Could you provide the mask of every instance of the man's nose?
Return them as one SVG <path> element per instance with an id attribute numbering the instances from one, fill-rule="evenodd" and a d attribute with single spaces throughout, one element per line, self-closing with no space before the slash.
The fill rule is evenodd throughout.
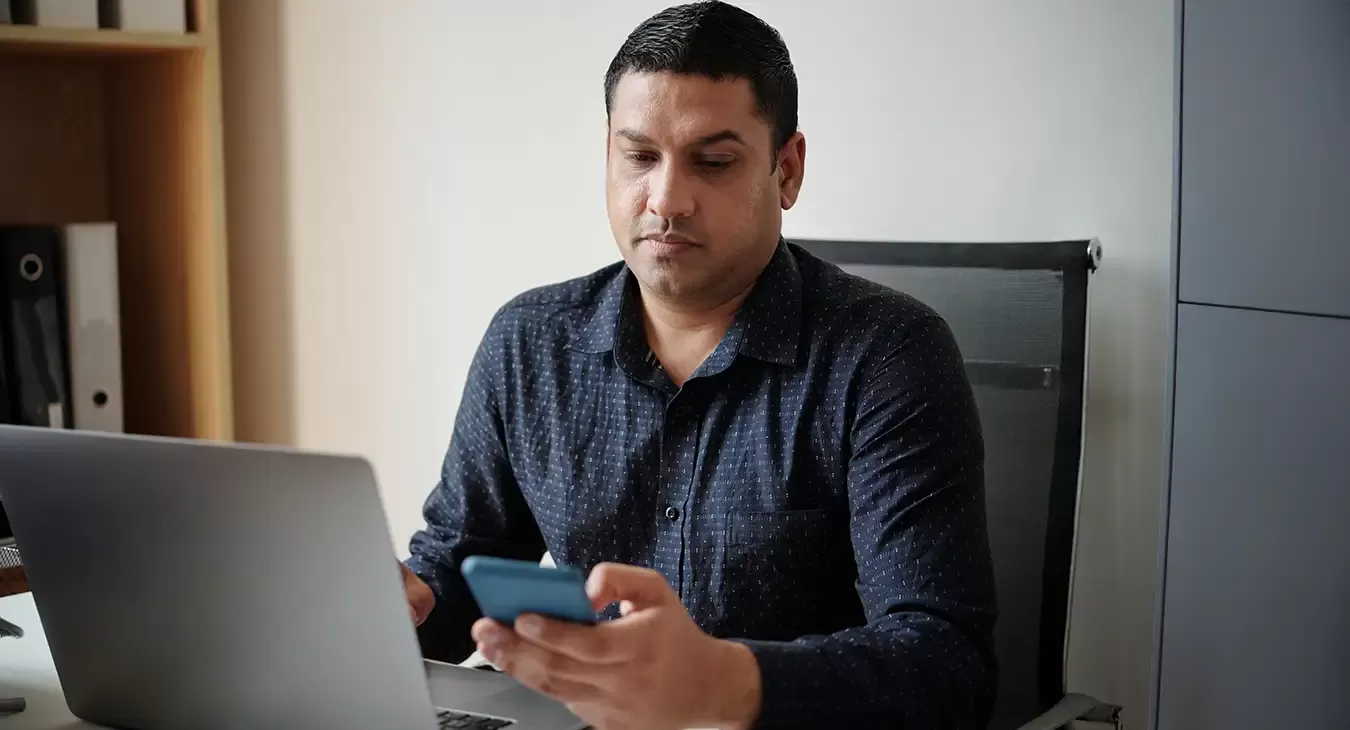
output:
<path id="1" fill-rule="evenodd" d="M 692 182 L 679 170 L 677 165 L 666 163 L 652 172 L 647 205 L 649 212 L 656 216 L 668 219 L 689 217 L 695 212 L 695 206 Z"/>

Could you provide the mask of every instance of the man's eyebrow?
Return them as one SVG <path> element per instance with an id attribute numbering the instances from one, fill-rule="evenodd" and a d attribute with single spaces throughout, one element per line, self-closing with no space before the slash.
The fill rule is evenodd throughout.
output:
<path id="1" fill-rule="evenodd" d="M 690 147 L 703 147 L 726 141 L 730 141 L 745 145 L 745 140 L 734 130 L 727 129 L 702 137 L 693 143 Z M 651 138 L 636 131 L 627 128 L 616 131 L 616 136 L 626 139 L 636 144 L 655 146 L 655 141 Z"/>
<path id="2" fill-rule="evenodd" d="M 732 141 L 740 144 L 745 145 L 744 139 L 735 131 L 728 129 L 702 137 L 698 141 L 694 143 L 693 147 L 703 147 L 725 141 Z"/>
<path id="3" fill-rule="evenodd" d="M 655 145 L 654 140 L 647 136 L 630 129 L 621 129 L 616 132 L 616 136 L 626 139 L 636 144 L 649 145 Z"/>

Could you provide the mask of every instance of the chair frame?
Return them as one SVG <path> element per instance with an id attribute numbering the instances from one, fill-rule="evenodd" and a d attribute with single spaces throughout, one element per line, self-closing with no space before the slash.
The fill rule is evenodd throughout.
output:
<path id="1" fill-rule="evenodd" d="M 1121 708 L 1083 695 L 1067 693 L 1065 678 L 1076 541 L 1084 430 L 1088 333 L 1088 294 L 1090 278 L 1102 261 L 1102 246 L 1096 238 L 1037 242 L 951 242 L 790 239 L 807 251 L 834 264 L 1053 271 L 1064 276 L 1063 289 L 1060 359 L 1057 368 L 1002 362 L 966 361 L 966 369 L 972 384 L 1021 389 L 1058 387 L 1059 396 L 1054 464 L 1051 479 L 1043 572 L 1038 689 L 1043 714 L 1021 730 L 1060 728 L 1074 720 L 1110 723 L 1119 730 Z"/>

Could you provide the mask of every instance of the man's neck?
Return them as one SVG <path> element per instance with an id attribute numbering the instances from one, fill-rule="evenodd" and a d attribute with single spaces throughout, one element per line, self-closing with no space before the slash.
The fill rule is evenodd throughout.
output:
<path id="1" fill-rule="evenodd" d="M 664 301 L 644 292 L 642 299 L 644 327 L 648 345 L 661 363 L 667 375 L 676 385 L 681 386 L 716 348 L 730 327 L 753 285 L 720 303 L 686 306 Z"/>

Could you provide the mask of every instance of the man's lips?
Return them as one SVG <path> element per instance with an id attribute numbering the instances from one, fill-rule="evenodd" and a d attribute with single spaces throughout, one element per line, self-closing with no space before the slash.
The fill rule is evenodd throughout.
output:
<path id="1" fill-rule="evenodd" d="M 644 236 L 643 239 L 651 242 L 672 245 L 696 245 L 696 243 L 691 239 L 678 235 L 663 234 L 657 235 Z"/>

